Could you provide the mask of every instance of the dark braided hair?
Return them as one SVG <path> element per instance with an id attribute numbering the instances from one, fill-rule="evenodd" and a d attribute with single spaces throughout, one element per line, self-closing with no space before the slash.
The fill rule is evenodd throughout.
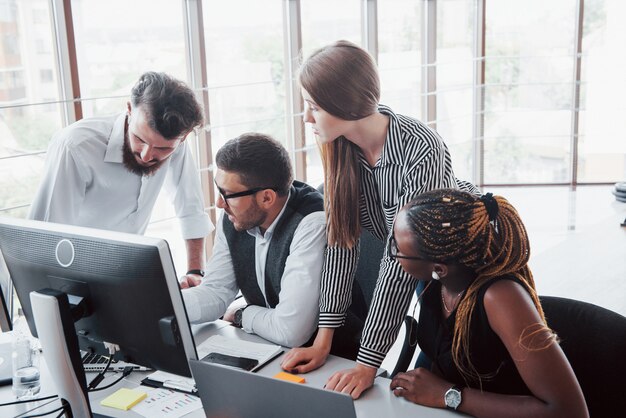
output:
<path id="1" fill-rule="evenodd" d="M 476 273 L 476 279 L 471 283 L 457 309 L 452 348 L 453 361 L 465 379 L 487 377 L 477 372 L 470 359 L 469 341 L 470 321 L 475 308 L 479 289 L 492 278 L 507 275 L 515 276 L 524 286 L 530 295 L 544 323 L 535 333 L 545 329 L 545 317 L 536 292 L 533 277 L 527 263 L 530 255 L 529 241 L 526 230 L 516 210 L 504 197 L 489 194 L 479 197 L 463 191 L 451 189 L 442 189 L 423 193 L 407 204 L 405 208 L 408 224 L 414 235 L 414 243 L 426 259 L 451 264 L 457 264 L 468 267 Z M 520 341 L 526 337 L 520 335 Z"/>

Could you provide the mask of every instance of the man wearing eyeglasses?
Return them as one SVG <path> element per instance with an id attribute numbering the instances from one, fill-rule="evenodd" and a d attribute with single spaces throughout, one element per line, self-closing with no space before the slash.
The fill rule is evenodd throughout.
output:
<path id="1" fill-rule="evenodd" d="M 202 110 L 192 90 L 182 82 L 164 73 L 145 72 L 133 87 L 124 112 L 109 116 L 82 119 L 56 133 L 50 142 L 42 181 L 32 203 L 29 218 L 44 221 L 138 234 L 143 234 L 147 228 L 156 200 L 162 188 L 170 196 L 186 242 L 188 274 L 200 274 L 204 263 L 205 237 L 214 229 L 205 211 L 199 176 L 189 148 L 185 140 L 194 128 L 200 127 L 203 122 Z"/>
<path id="2" fill-rule="evenodd" d="M 317 328 L 320 284 L 326 241 L 322 195 L 306 184 L 293 180 L 292 168 L 288 153 L 282 145 L 267 135 L 249 132 L 231 140 L 217 151 L 215 181 L 219 193 L 217 206 L 224 211 L 218 222 L 212 256 L 207 265 L 205 276 L 202 280 L 188 277 L 180 282 L 190 321 L 195 323 L 215 320 L 222 316 L 235 325 L 275 343 L 290 347 L 300 346 L 307 342 Z M 226 311 L 240 290 L 246 305 Z"/>

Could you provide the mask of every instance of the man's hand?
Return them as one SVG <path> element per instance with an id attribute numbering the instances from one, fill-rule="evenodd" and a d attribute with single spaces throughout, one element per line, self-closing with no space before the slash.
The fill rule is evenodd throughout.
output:
<path id="1" fill-rule="evenodd" d="M 182 289 L 194 287 L 199 285 L 202 281 L 202 276 L 194 274 L 187 274 L 189 275 L 182 276 L 179 281 L 180 288 Z"/>
<path id="2" fill-rule="evenodd" d="M 358 399 L 364 391 L 373 385 L 377 369 L 372 367 L 361 364 L 357 364 L 355 368 L 339 371 L 333 374 L 325 385 L 326 389 L 328 389 L 344 393 L 351 395 L 353 399 Z"/>
<path id="3" fill-rule="evenodd" d="M 444 395 L 453 384 L 447 382 L 425 368 L 418 368 L 404 373 L 399 373 L 391 380 L 390 387 L 396 397 L 403 397 L 409 401 L 426 406 L 441 408 L 445 408 Z"/>
<path id="4" fill-rule="evenodd" d="M 234 322 L 234 315 L 237 309 L 238 311 L 239 307 L 234 307 L 236 308 L 229 307 L 224 314 L 222 319 L 225 321 L 232 322 L 230 323 Z"/>

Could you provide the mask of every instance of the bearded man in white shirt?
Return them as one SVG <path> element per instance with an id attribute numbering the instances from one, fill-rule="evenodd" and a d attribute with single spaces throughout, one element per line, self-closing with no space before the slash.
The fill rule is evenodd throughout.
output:
<path id="1" fill-rule="evenodd" d="M 113 116 L 90 118 L 78 121 L 56 133 L 50 143 L 42 182 L 31 206 L 29 218 L 45 221 L 139 234 L 145 233 L 157 196 L 163 186 L 171 198 L 186 242 L 188 274 L 200 277 L 204 263 L 205 237 L 212 231 L 213 226 L 204 210 L 203 196 L 195 163 L 185 140 L 189 132 L 203 124 L 202 110 L 192 90 L 182 82 L 164 73 L 148 72 L 143 74 L 134 86 L 125 112 Z"/>
<path id="2" fill-rule="evenodd" d="M 220 193 L 216 206 L 224 210 L 218 222 L 212 256 L 208 263 L 204 279 L 187 278 L 181 281 L 182 292 L 190 321 L 195 323 L 215 320 L 222 316 L 235 325 L 275 343 L 290 347 L 300 346 L 309 341 L 317 327 L 321 274 L 326 243 L 323 197 L 319 192 L 304 183 L 293 180 L 292 168 L 288 153 L 282 145 L 267 135 L 249 132 L 227 142 L 217 153 L 215 182 Z M 246 305 L 226 311 L 240 289 Z"/>

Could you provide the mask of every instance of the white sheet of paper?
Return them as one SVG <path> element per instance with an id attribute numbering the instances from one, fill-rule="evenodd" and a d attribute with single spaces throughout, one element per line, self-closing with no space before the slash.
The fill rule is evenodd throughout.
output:
<path id="1" fill-rule="evenodd" d="M 141 402 L 133 407 L 132 411 L 137 413 L 145 417 L 154 418 L 178 418 L 188 414 L 194 411 L 202 409 L 201 401 L 198 397 L 179 392 L 161 388 L 157 388 L 147 392 L 147 397 Z"/>

